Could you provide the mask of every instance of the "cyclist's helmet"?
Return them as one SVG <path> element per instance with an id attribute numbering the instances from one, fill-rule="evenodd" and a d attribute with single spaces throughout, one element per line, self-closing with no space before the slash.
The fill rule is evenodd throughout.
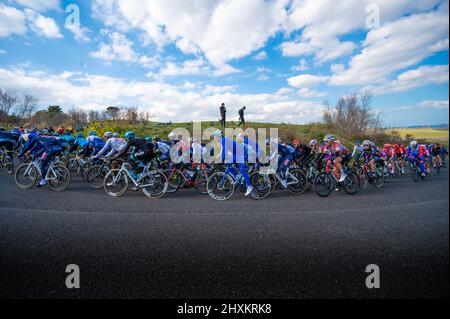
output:
<path id="1" fill-rule="evenodd" d="M 389 144 L 384 144 L 383 148 L 386 149 L 391 148 L 391 145 Z"/>
<path id="2" fill-rule="evenodd" d="M 61 135 L 58 131 L 53 134 L 55 136 L 60 136 Z"/>
<path id="3" fill-rule="evenodd" d="M 398 144 L 394 144 L 393 147 L 394 148 L 398 148 L 400 146 Z"/>
<path id="4" fill-rule="evenodd" d="M 119 138 L 120 136 L 120 134 L 118 133 L 113 133 L 112 137 L 113 136 L 115 138 Z"/>
<path id="5" fill-rule="evenodd" d="M 88 135 L 90 136 L 94 136 L 98 134 L 94 131 L 89 131 Z"/>
<path id="6" fill-rule="evenodd" d="M 152 137 L 146 137 L 145 139 L 150 142 L 152 142 Z"/>
<path id="7" fill-rule="evenodd" d="M 6 129 L 2 127 L 0 127 L 0 131 L 4 132 L 5 130 L 6 132 Z"/>
<path id="8" fill-rule="evenodd" d="M 81 133 L 78 133 L 77 136 L 77 138 L 82 138 L 85 136 Z"/>
<path id="9" fill-rule="evenodd" d="M 360 140 L 356 140 L 355 143 L 357 145 L 361 145 L 361 141 Z"/>
<path id="10" fill-rule="evenodd" d="M 322 140 L 325 142 L 333 142 L 335 139 L 336 138 L 332 135 L 328 135 Z"/>
<path id="11" fill-rule="evenodd" d="M 369 140 L 364 140 L 362 144 L 364 145 L 362 146 L 371 146 L 371 141 Z"/>
<path id="12" fill-rule="evenodd" d="M 173 140 L 177 138 L 179 136 L 173 131 L 169 133 L 168 136 L 169 140 Z"/>
<path id="13" fill-rule="evenodd" d="M 104 138 L 112 138 L 113 137 L 113 133 L 111 132 L 105 132 L 103 135 Z"/>
<path id="14" fill-rule="evenodd" d="M 301 144 L 301 140 L 297 138 L 298 139 L 294 139 L 293 141 L 293 145 L 296 146 L 300 145 Z"/>
<path id="15" fill-rule="evenodd" d="M 221 137 L 222 136 L 222 132 L 219 130 L 215 130 L 212 134 L 212 136 L 217 137 Z"/>
<path id="16" fill-rule="evenodd" d="M 47 129 L 42 129 L 44 130 L 41 130 L 40 134 L 43 135 L 48 135 L 49 133 Z"/>
<path id="17" fill-rule="evenodd" d="M 127 132 L 126 132 L 124 136 L 126 139 L 135 138 L 135 133 L 133 131 L 129 131 Z"/>
<path id="18" fill-rule="evenodd" d="M 418 141 L 411 141 L 410 145 L 412 148 L 416 148 L 418 143 L 416 142 Z"/>
<path id="19" fill-rule="evenodd" d="M 156 135 L 153 137 L 154 141 L 159 141 L 160 139 L 161 138 L 157 135 Z"/>
<path id="20" fill-rule="evenodd" d="M 318 144 L 318 143 L 317 139 L 312 139 L 314 140 L 311 140 L 309 144 L 310 146 L 314 146 Z"/>
<path id="21" fill-rule="evenodd" d="M 70 134 L 71 136 L 72 131 L 70 130 L 66 130 L 65 133 L 65 135 L 69 136 Z"/>

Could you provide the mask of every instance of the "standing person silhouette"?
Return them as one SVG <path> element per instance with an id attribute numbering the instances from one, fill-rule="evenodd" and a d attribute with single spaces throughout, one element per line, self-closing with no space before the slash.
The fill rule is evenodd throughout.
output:
<path id="1" fill-rule="evenodd" d="M 244 107 L 243 107 L 238 111 L 239 117 L 239 122 L 238 126 L 239 128 L 242 124 L 244 129 L 245 129 L 245 124 L 244 113 L 246 109 L 245 105 Z"/>
<path id="2" fill-rule="evenodd" d="M 225 128 L 226 122 L 226 108 L 224 103 L 222 103 L 220 107 L 220 112 L 221 120 L 220 120 L 222 128 Z"/>

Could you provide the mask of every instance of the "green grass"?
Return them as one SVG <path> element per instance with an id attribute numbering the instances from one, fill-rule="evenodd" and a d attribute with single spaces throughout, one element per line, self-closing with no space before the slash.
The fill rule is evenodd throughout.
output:
<path id="1" fill-rule="evenodd" d="M 444 129 L 422 128 L 399 128 L 397 129 L 392 129 L 392 131 L 397 131 L 404 139 L 408 135 L 414 137 L 415 139 L 430 143 L 437 142 L 447 146 L 449 145 L 449 129 Z"/>

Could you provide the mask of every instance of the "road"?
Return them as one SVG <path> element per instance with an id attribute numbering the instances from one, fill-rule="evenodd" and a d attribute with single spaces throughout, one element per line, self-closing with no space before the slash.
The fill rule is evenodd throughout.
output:
<path id="1" fill-rule="evenodd" d="M 239 193 L 227 202 L 217 202 L 192 190 L 183 190 L 159 200 L 148 199 L 141 193 L 129 192 L 122 198 L 111 198 L 102 190 L 92 190 L 76 177 L 67 192 L 55 193 L 48 189 L 19 190 L 4 171 L 0 172 L 0 297 L 7 298 L 424 298 L 449 297 L 449 177 L 446 169 L 438 176 L 417 184 L 408 176 L 393 181 L 381 189 L 374 189 L 352 196 L 337 192 L 324 199 L 310 193 L 296 197 L 282 191 L 263 201 L 248 199 Z M 81 274 L 81 288 L 69 290 L 65 285 L 67 264 L 78 264 Z M 367 289 L 365 269 L 371 263 L 380 267 L 380 289 Z"/>

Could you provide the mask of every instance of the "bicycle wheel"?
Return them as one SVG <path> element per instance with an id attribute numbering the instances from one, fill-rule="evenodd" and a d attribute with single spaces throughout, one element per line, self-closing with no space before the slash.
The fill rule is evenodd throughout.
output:
<path id="1" fill-rule="evenodd" d="M 67 167 L 68 167 L 70 173 L 75 176 L 80 174 L 81 166 L 79 161 L 75 158 L 71 158 L 68 163 Z"/>
<path id="2" fill-rule="evenodd" d="M 411 164 L 410 166 L 410 170 L 413 181 L 416 183 L 418 182 L 420 178 L 420 174 L 418 169 L 415 165 Z"/>
<path id="3" fill-rule="evenodd" d="M 270 193 L 272 193 L 276 190 L 279 185 L 279 181 L 278 180 L 275 176 L 274 174 L 269 174 L 268 177 L 269 175 L 269 179 L 271 190 L 270 188 Z"/>
<path id="4" fill-rule="evenodd" d="M 235 185 L 231 177 L 225 174 L 225 172 L 220 171 L 215 173 L 208 179 L 207 186 L 208 193 L 210 196 L 212 198 L 219 201 L 224 201 L 230 198 L 233 194 L 235 190 Z"/>
<path id="5" fill-rule="evenodd" d="M 29 163 L 24 163 L 19 166 L 15 172 L 15 181 L 18 187 L 22 189 L 28 189 L 34 186 L 36 183 L 38 179 L 39 174 L 35 166 L 33 165 L 32 164 L 29 168 Z"/>
<path id="6" fill-rule="evenodd" d="M 385 181 L 383 169 L 379 167 L 377 167 L 375 175 L 375 184 L 374 184 L 376 188 L 380 188 L 384 185 L 384 181 Z"/>
<path id="7" fill-rule="evenodd" d="M 160 198 L 165 195 L 168 189 L 168 185 L 169 185 L 167 177 L 163 172 L 156 172 L 149 175 L 145 176 L 141 182 L 140 186 L 142 189 L 144 194 L 150 198 L 157 199 L 155 198 Z"/>
<path id="8" fill-rule="evenodd" d="M 56 179 L 50 179 L 48 182 L 51 189 L 58 192 L 62 191 L 66 189 L 67 189 L 71 182 L 71 175 L 67 167 L 61 164 L 58 164 L 53 166 L 53 170 L 55 174 L 55 176 L 51 176 L 51 177 Z M 50 174 L 53 175 L 53 173 Z"/>
<path id="9" fill-rule="evenodd" d="M 14 172 L 14 165 L 12 159 L 10 157 L 6 157 L 8 158 L 5 158 L 5 162 L 4 163 L 8 174 L 12 175 Z"/>
<path id="10" fill-rule="evenodd" d="M 178 171 L 168 170 L 167 170 L 163 173 L 166 175 L 168 182 L 168 187 L 167 192 L 170 193 L 174 193 L 178 191 L 181 186 L 182 182 L 183 179 Z"/>
<path id="11" fill-rule="evenodd" d="M 128 178 L 125 173 L 121 172 L 120 169 L 113 169 L 105 176 L 104 183 L 104 188 L 107 194 L 114 197 L 119 197 L 123 195 L 126 191 L 128 187 Z"/>
<path id="12" fill-rule="evenodd" d="M 359 168 L 358 175 L 359 185 L 361 190 L 365 190 L 369 182 L 369 177 L 367 173 L 367 172 L 363 171 L 365 170 L 361 168 L 360 170 Z"/>
<path id="13" fill-rule="evenodd" d="M 358 191 L 360 188 L 358 176 L 353 172 L 349 172 L 346 178 L 342 184 L 343 184 L 343 188 L 346 193 L 350 195 L 355 195 Z"/>
<path id="14" fill-rule="evenodd" d="M 202 194 L 208 194 L 207 187 L 208 176 L 207 172 L 201 172 L 197 174 L 196 175 L 194 179 L 194 188 Z"/>
<path id="15" fill-rule="evenodd" d="M 314 190 L 318 196 L 322 197 L 326 197 L 330 195 L 333 189 L 334 184 L 333 177 L 329 174 L 325 172 L 322 172 L 316 176 L 314 183 Z"/>
<path id="16" fill-rule="evenodd" d="M 304 193 L 307 189 L 308 184 L 306 176 L 302 171 L 298 169 L 293 170 L 288 173 L 291 174 L 298 181 L 294 184 L 288 185 L 288 190 L 293 194 L 298 195 Z"/>
<path id="17" fill-rule="evenodd" d="M 90 167 L 86 174 L 86 180 L 89 186 L 90 186 L 95 189 L 99 189 L 103 187 L 103 182 L 106 175 L 109 171 L 110 170 L 107 170 L 105 166 L 99 165 L 95 165 L 91 167 Z"/>
<path id="18" fill-rule="evenodd" d="M 252 193 L 251 194 L 252 197 L 259 200 L 259 199 L 263 199 L 267 197 L 271 192 L 271 188 L 270 179 L 268 175 L 264 175 L 259 173 L 260 172 L 254 172 L 248 177 L 250 177 L 250 181 L 253 187 L 254 188 Z"/>

